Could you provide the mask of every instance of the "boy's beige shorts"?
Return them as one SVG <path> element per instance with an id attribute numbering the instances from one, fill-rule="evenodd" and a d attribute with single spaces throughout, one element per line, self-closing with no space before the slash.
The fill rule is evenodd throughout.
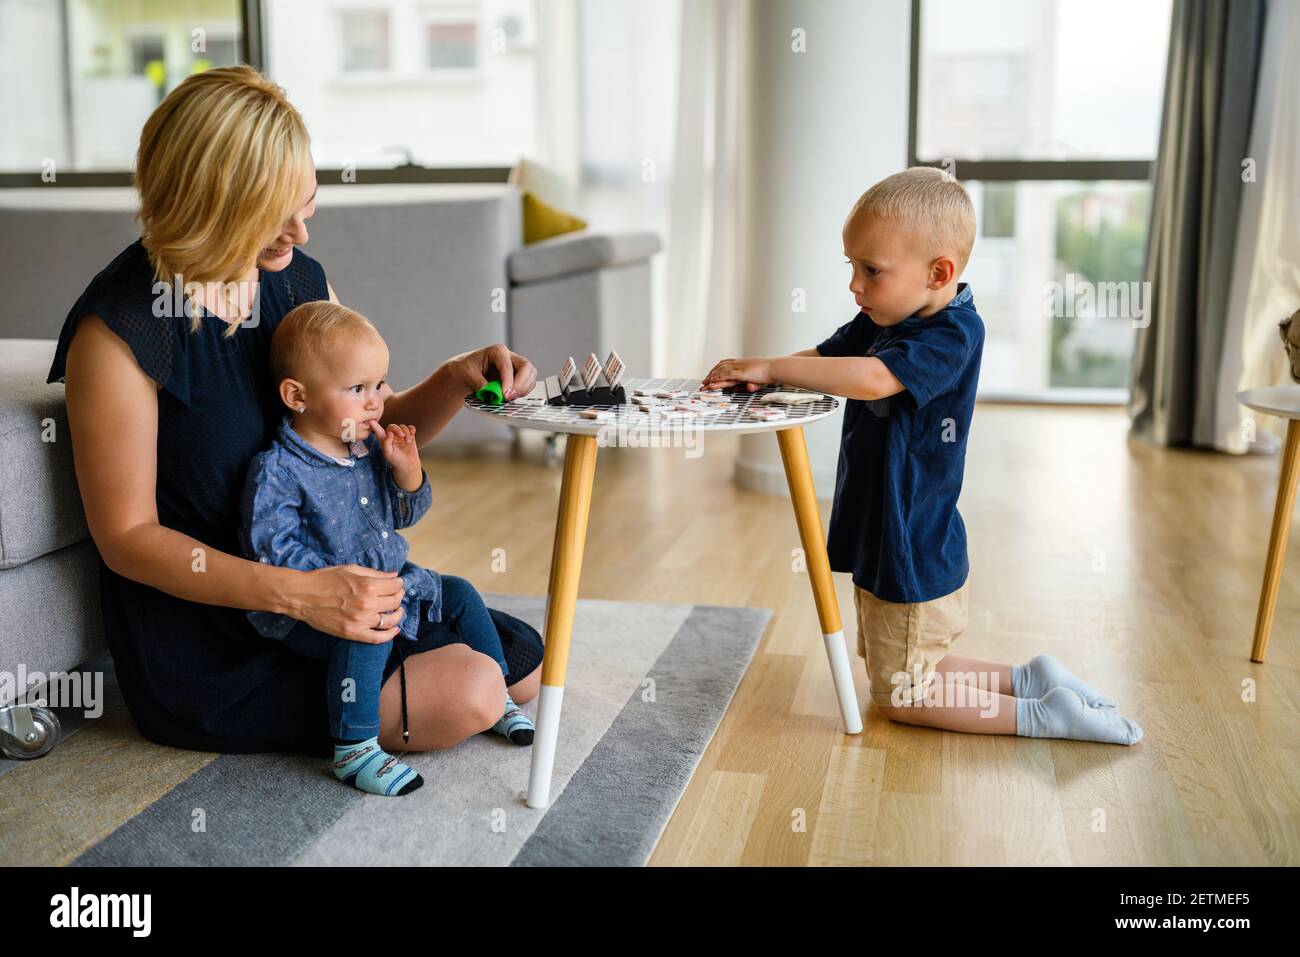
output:
<path id="1" fill-rule="evenodd" d="M 929 688 L 935 666 L 944 657 L 953 640 L 960 636 L 967 626 L 969 583 L 968 579 L 957 590 L 945 596 L 925 602 L 899 603 L 885 601 L 854 585 L 854 592 L 858 629 L 858 653 L 866 662 L 872 700 L 880 706 L 897 706 L 919 700 Z M 898 699 L 893 699 L 897 687 Z"/>

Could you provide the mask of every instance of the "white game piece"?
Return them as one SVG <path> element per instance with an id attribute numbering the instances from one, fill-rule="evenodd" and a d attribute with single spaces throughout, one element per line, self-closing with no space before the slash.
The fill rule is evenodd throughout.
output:
<path id="1" fill-rule="evenodd" d="M 686 411 L 696 412 L 708 408 L 711 404 L 694 398 L 685 398 L 676 403 L 675 408 Z"/>
<path id="2" fill-rule="evenodd" d="M 604 421 L 614 419 L 614 413 L 612 410 L 591 408 L 584 408 L 579 411 L 579 416 L 585 419 L 598 420 Z"/>
<path id="3" fill-rule="evenodd" d="M 696 414 L 702 416 L 706 416 L 719 415 L 725 412 L 730 407 L 725 407 L 714 404 L 706 404 L 706 407 L 698 410 Z"/>
<path id="4" fill-rule="evenodd" d="M 632 390 L 632 395 L 646 397 L 655 396 L 659 390 L 647 388 L 636 388 Z"/>
<path id="5" fill-rule="evenodd" d="M 561 390 L 567 390 L 570 383 L 577 370 L 576 363 L 570 355 L 566 360 L 559 374 L 558 378 Z"/>
<path id="6" fill-rule="evenodd" d="M 679 390 L 660 389 L 655 392 L 656 396 L 667 399 L 677 399 L 687 397 L 690 393 L 686 390 Z"/>
<path id="7" fill-rule="evenodd" d="M 621 381 L 624 370 L 624 366 L 622 360 L 615 351 L 611 350 L 605 364 L 604 371 L 605 379 L 610 389 L 616 389 Z"/>
<path id="8" fill-rule="evenodd" d="M 758 407 L 750 407 L 746 413 L 749 417 L 763 421 L 774 421 L 784 419 L 788 416 L 784 409 L 770 409 Z"/>
<path id="9" fill-rule="evenodd" d="M 594 388 L 601 374 L 602 370 L 599 361 L 594 353 L 590 353 L 581 371 L 581 375 L 585 390 L 589 392 Z"/>
<path id="10" fill-rule="evenodd" d="M 765 404 L 776 403 L 791 405 L 802 405 L 812 403 L 826 397 L 816 393 L 790 392 L 773 392 L 760 397 L 758 401 Z"/>

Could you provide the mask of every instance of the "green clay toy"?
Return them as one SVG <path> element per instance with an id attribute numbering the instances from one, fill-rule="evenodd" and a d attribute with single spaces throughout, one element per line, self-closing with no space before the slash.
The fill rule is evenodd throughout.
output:
<path id="1" fill-rule="evenodd" d="M 485 404 L 494 405 L 500 405 L 504 403 L 504 397 L 502 388 L 499 381 L 493 380 L 478 388 L 475 393 L 476 398 Z"/>

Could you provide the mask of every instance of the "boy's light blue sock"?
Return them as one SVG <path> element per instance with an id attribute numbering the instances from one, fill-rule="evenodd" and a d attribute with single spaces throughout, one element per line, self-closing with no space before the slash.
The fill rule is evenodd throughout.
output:
<path id="1" fill-rule="evenodd" d="M 408 794 L 422 786 L 424 780 L 417 772 L 380 748 L 377 736 L 358 742 L 335 742 L 335 755 L 333 763 L 333 772 L 338 779 L 368 793 L 384 796 L 396 796 Z"/>
<path id="2" fill-rule="evenodd" d="M 1101 694 L 1073 674 L 1055 658 L 1047 654 L 1039 654 L 1023 665 L 1013 665 L 1011 671 L 1013 695 L 1017 698 L 1038 699 L 1055 687 L 1067 687 L 1079 693 L 1091 707 L 1117 709 L 1117 702 Z"/>
<path id="3" fill-rule="evenodd" d="M 533 742 L 535 727 L 531 718 L 514 703 L 507 692 L 503 716 L 492 726 L 491 730 L 506 737 L 513 743 L 523 746 L 531 745 Z"/>
<path id="4" fill-rule="evenodd" d="M 1091 707 L 1077 691 L 1061 686 L 1052 689 L 1041 698 L 1016 698 L 1016 732 L 1017 736 L 1074 739 L 1128 745 L 1136 743 L 1143 735 L 1143 731 L 1136 723 L 1120 714 L 1116 709 Z"/>

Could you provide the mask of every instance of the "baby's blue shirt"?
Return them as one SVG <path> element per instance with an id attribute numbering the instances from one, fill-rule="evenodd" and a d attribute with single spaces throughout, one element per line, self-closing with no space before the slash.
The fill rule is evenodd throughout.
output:
<path id="1" fill-rule="evenodd" d="M 421 601 L 428 601 L 428 621 L 442 620 L 442 584 L 440 575 L 407 561 L 408 543 L 395 530 L 415 524 L 431 507 L 432 493 L 427 471 L 423 470 L 421 488 L 410 493 L 397 486 L 374 433 L 351 444 L 348 458 L 336 458 L 307 443 L 291 426 L 291 417 L 286 415 L 270 448 L 254 456 L 247 471 L 241 499 L 240 540 L 246 556 L 262 562 L 305 571 L 351 563 L 382 571 L 397 571 L 405 586 L 401 632 L 407 639 L 417 639 Z M 248 611 L 246 615 L 260 634 L 279 640 L 298 622 L 293 617 L 264 611 Z"/>

